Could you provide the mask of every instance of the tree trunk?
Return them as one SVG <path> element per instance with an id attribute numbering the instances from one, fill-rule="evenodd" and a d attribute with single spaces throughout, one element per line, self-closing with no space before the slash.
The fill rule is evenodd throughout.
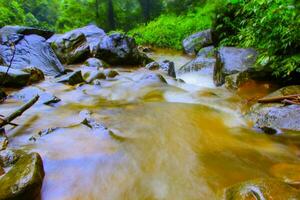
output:
<path id="1" fill-rule="evenodd" d="M 108 0 L 108 19 L 109 25 L 111 30 L 114 30 L 116 26 L 115 23 L 115 16 L 113 4 L 112 0 Z"/>

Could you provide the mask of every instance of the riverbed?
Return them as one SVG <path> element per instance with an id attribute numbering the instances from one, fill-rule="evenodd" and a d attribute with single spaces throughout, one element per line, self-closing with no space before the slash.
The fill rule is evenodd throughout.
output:
<path id="1" fill-rule="evenodd" d="M 244 119 L 243 115 L 255 101 L 277 88 L 268 83 L 250 82 L 241 87 L 238 91 L 232 92 L 222 87 L 218 88 L 214 86 L 212 77 L 199 73 L 182 74 L 178 77 L 184 81 L 178 81 L 164 75 L 169 84 L 141 81 L 141 77 L 150 73 L 147 69 L 117 68 L 120 75 L 113 79 L 101 81 L 101 85 L 84 85 L 70 86 L 56 82 L 50 78 L 36 85 L 54 94 L 63 101 L 51 106 L 40 104 L 33 107 L 14 122 L 20 125 L 8 131 L 10 146 L 39 153 L 43 159 L 45 174 L 41 197 L 42 200 L 120 199 L 129 200 L 181 199 L 196 200 L 218 199 L 225 188 L 240 182 L 257 178 L 274 177 L 274 167 L 283 164 L 300 164 L 298 156 L 300 151 L 296 140 L 283 140 L 278 136 L 271 136 L 260 133 L 252 128 L 252 124 Z M 171 50 L 156 50 L 152 57 L 157 60 L 169 59 L 174 61 L 177 69 L 192 58 Z M 0 108 L 0 113 L 6 115 L 24 103 L 9 99 Z M 102 127 L 94 129 L 81 123 L 87 113 Z M 50 128 L 54 129 L 50 133 L 41 137 L 36 137 L 39 132 Z"/>

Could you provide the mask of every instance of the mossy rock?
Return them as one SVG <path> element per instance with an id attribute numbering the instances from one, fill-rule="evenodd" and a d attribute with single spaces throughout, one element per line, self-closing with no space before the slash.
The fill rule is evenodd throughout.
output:
<path id="1" fill-rule="evenodd" d="M 42 160 L 38 153 L 32 153 L 28 154 L 23 151 L 19 150 L 6 150 L 0 152 L 0 162 L 3 169 L 8 169 L 6 173 L 0 177 L 0 200 L 30 200 L 36 199 L 39 197 L 41 189 L 44 176 L 44 172 Z"/>
<path id="2" fill-rule="evenodd" d="M 255 179 L 257 180 L 253 180 L 237 184 L 225 190 L 223 197 L 224 200 L 291 200 L 300 199 L 300 191 L 285 183 L 276 179 Z"/>

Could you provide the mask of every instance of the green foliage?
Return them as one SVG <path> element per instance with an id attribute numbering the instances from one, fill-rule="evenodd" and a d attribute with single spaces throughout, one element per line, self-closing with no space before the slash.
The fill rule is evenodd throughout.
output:
<path id="1" fill-rule="evenodd" d="M 198 31 L 205 29 L 210 28 L 212 23 L 212 19 L 214 15 L 214 8 L 215 4 L 209 3 L 201 7 L 189 12 L 183 15 L 177 16 L 174 14 L 168 14 L 162 15 L 153 21 L 145 25 L 140 26 L 129 32 L 131 33 L 129 34 L 135 36 L 137 43 L 142 44 L 153 45 L 157 46 L 162 47 L 174 48 L 179 50 L 183 48 L 181 43 L 184 38 Z"/>
<path id="2" fill-rule="evenodd" d="M 299 8 L 294 0 L 246 0 L 242 1 L 237 1 L 234 3 L 229 3 L 225 6 L 220 7 L 217 11 L 217 17 L 214 25 L 221 45 L 226 45 L 246 47 L 254 47 L 260 51 L 260 55 L 258 61 L 258 66 L 263 67 L 269 67 L 273 69 L 273 75 L 281 77 L 290 77 L 297 72 L 300 72 L 300 25 Z"/>

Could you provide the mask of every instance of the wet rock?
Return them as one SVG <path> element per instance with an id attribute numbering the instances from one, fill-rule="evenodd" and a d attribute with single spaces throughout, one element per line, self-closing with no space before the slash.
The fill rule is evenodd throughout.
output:
<path id="1" fill-rule="evenodd" d="M 139 80 L 139 82 L 150 83 L 167 83 L 166 79 L 160 74 L 152 73 L 148 74 L 144 74 Z"/>
<path id="2" fill-rule="evenodd" d="M 41 96 L 36 104 L 45 104 L 47 105 L 59 102 L 60 101 L 62 101 L 59 98 L 41 88 L 37 87 L 29 86 L 31 87 L 27 87 L 11 95 L 10 98 L 18 100 L 25 102 L 27 102 L 29 101 L 37 95 Z"/>
<path id="3" fill-rule="evenodd" d="M 176 75 L 175 66 L 174 62 L 173 62 L 166 60 L 164 61 L 163 61 L 159 63 L 160 67 L 160 70 L 167 72 L 168 75 L 174 78 L 176 78 Z"/>
<path id="4" fill-rule="evenodd" d="M 229 200 L 248 200 L 252 199 L 261 200 L 270 199 L 274 200 L 293 199 L 300 199 L 300 192 L 296 189 L 285 183 L 275 179 L 255 179 L 257 180 L 253 180 L 241 183 L 233 186 L 225 190 L 224 198 L 222 199 Z"/>
<path id="5" fill-rule="evenodd" d="M 200 50 L 197 55 L 197 58 L 186 64 L 179 69 L 179 73 L 196 72 L 202 71 L 201 72 L 206 74 L 213 75 L 214 69 L 216 66 L 216 59 L 213 46 L 208 46 L 210 47 L 206 47 Z"/>
<path id="6" fill-rule="evenodd" d="M 255 127 L 261 128 L 262 127 L 269 127 L 275 129 L 283 130 L 300 131 L 300 105 L 285 105 L 280 103 L 276 103 L 262 104 L 257 103 L 251 107 L 249 112 L 247 113 L 246 117 L 252 121 L 253 121 Z M 290 86 L 282 88 L 267 96 L 267 97 L 278 96 L 291 95 L 300 93 L 300 86 L 296 85 L 294 86 Z"/>
<path id="7" fill-rule="evenodd" d="M 107 64 L 106 64 L 102 61 L 96 58 L 91 58 L 87 59 L 84 63 L 85 66 L 98 68 L 107 66 Z"/>
<path id="8" fill-rule="evenodd" d="M 1 36 L 0 37 L 5 40 L 4 36 L 6 38 L 12 35 L 20 34 L 21 35 L 38 35 L 46 39 L 50 38 L 53 34 L 54 36 L 54 32 L 51 31 L 38 28 L 29 27 L 21 26 L 5 26 L 1 28 L 0 31 Z"/>
<path id="9" fill-rule="evenodd" d="M 225 87 L 228 89 L 232 90 L 236 90 L 243 84 L 250 80 L 251 80 L 251 75 L 247 72 L 240 72 L 242 73 L 238 73 L 226 76 L 225 79 Z"/>
<path id="10" fill-rule="evenodd" d="M 153 49 L 151 47 L 143 46 L 138 46 L 138 50 L 141 52 L 145 53 L 149 53 L 153 52 Z"/>
<path id="11" fill-rule="evenodd" d="M 50 38 L 48 41 L 51 45 L 53 49 L 58 56 L 62 63 L 69 64 L 73 64 L 80 63 L 86 60 L 86 59 L 95 55 L 99 44 L 104 36 L 106 36 L 105 32 L 101 29 L 94 25 L 89 25 L 87 26 L 73 30 L 59 36 L 55 36 L 55 38 Z"/>
<path id="12" fill-rule="evenodd" d="M 60 37 L 58 37 L 55 41 L 51 43 L 51 46 L 55 52 L 61 62 L 65 64 L 74 64 L 82 62 L 87 58 L 88 58 L 90 54 L 90 50 L 85 36 L 83 32 L 72 31 Z"/>
<path id="13" fill-rule="evenodd" d="M 120 74 L 115 70 L 105 70 L 105 75 L 109 78 L 114 78 Z"/>
<path id="14" fill-rule="evenodd" d="M 9 66 L 11 60 L 13 55 L 14 49 L 15 47 L 15 53 L 13 61 L 11 67 L 14 69 L 23 69 L 29 66 L 34 66 L 43 71 L 44 75 L 53 75 L 53 76 L 61 74 L 64 70 L 64 68 L 51 48 L 44 38 L 38 35 L 10 35 L 9 41 L 5 42 L 0 42 L 0 58 L 2 59 L 5 66 Z M 15 46 L 13 49 L 11 46 L 10 42 L 13 42 Z M 1 36 L 1 30 L 0 33 Z"/>
<path id="15" fill-rule="evenodd" d="M 74 85 L 85 82 L 82 76 L 82 72 L 80 70 L 78 71 L 72 72 L 62 76 L 58 78 L 58 82 L 62 83 L 66 83 L 70 85 Z"/>
<path id="16" fill-rule="evenodd" d="M 44 176 L 44 172 L 42 160 L 39 154 L 33 153 L 28 154 L 20 150 L 5 150 L 0 152 L 0 161 L 4 169 L 8 168 L 6 173 L 0 177 L 0 199 L 10 200 L 29 199 L 36 199 L 39 197 L 41 189 Z"/>
<path id="17" fill-rule="evenodd" d="M 100 79 L 106 79 L 106 74 L 102 71 L 104 70 L 98 70 L 97 68 L 91 67 L 83 67 L 85 68 L 81 68 L 82 73 L 83 77 L 83 78 L 87 83 L 91 83 L 95 80 Z"/>
<path id="18" fill-rule="evenodd" d="M 35 67 L 28 67 L 22 70 L 23 71 L 30 74 L 29 84 L 34 83 L 40 82 L 41 81 L 45 79 L 44 74 L 41 70 Z"/>
<path id="19" fill-rule="evenodd" d="M 153 61 L 144 54 L 139 52 L 137 46 L 137 45 L 134 39 L 123 34 L 117 33 L 114 34 L 107 36 L 105 36 L 101 42 L 97 50 L 96 57 L 102 60 L 103 60 L 109 64 L 116 65 L 145 65 Z"/>
<path id="20" fill-rule="evenodd" d="M 149 70 L 158 70 L 160 68 L 160 64 L 159 63 L 154 61 L 155 62 L 152 62 L 146 65 L 145 68 Z"/>
<path id="21" fill-rule="evenodd" d="M 7 95 L 0 87 L 0 103 L 4 101 L 6 99 Z"/>
<path id="22" fill-rule="evenodd" d="M 5 150 L 7 148 L 8 144 L 8 137 L 6 136 L 4 128 L 0 128 L 0 151 Z"/>
<path id="23" fill-rule="evenodd" d="M 246 73 L 250 74 L 246 76 L 254 75 L 258 75 L 258 76 L 262 75 L 261 73 L 257 73 L 254 65 L 255 65 L 256 60 L 257 56 L 257 52 L 255 50 L 251 49 L 247 49 L 231 47 L 222 47 L 218 52 L 218 59 L 217 64 L 214 71 L 214 81 L 217 86 L 222 86 L 225 82 L 225 78 L 226 76 L 238 73 Z"/>
<path id="24" fill-rule="evenodd" d="M 4 86 L 13 87 L 21 87 L 25 86 L 29 83 L 30 79 L 30 74 L 17 69 L 9 69 L 8 73 L 6 74 L 8 68 L 4 66 L 0 66 L 0 81 L 1 83 L 2 81 Z"/>
<path id="25" fill-rule="evenodd" d="M 202 48 L 213 44 L 212 36 L 212 32 L 211 29 L 208 29 L 194 34 L 184 39 L 182 44 L 184 49 L 186 53 L 191 54 L 197 54 L 198 51 Z"/>

